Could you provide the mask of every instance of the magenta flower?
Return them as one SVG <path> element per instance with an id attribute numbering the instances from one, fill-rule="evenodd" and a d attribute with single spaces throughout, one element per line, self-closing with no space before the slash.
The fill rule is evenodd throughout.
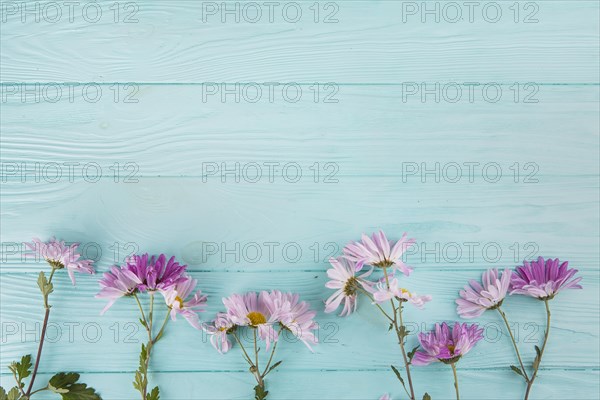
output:
<path id="1" fill-rule="evenodd" d="M 125 265 L 121 267 L 113 266 L 110 272 L 103 273 L 103 277 L 99 282 L 101 288 L 100 292 L 94 297 L 99 298 L 104 298 L 109 300 L 108 303 L 101 312 L 101 315 L 105 313 L 119 298 L 132 295 L 137 291 L 138 286 L 142 284 L 142 282 L 138 276 Z"/>
<path id="2" fill-rule="evenodd" d="M 447 364 L 453 364 L 470 351 L 476 343 L 482 339 L 483 329 L 476 324 L 469 325 L 456 322 L 451 329 L 445 322 L 441 324 L 436 324 L 433 331 L 426 333 L 420 333 L 418 337 L 421 345 L 420 349 L 416 351 L 412 360 L 412 365 L 426 365 L 438 361 Z"/>
<path id="3" fill-rule="evenodd" d="M 276 342 L 278 339 L 278 333 L 274 330 L 273 325 L 279 322 L 283 309 L 270 309 L 267 304 L 270 303 L 269 292 L 263 291 L 258 294 L 254 292 L 249 292 L 243 295 L 234 294 L 227 298 L 223 298 L 223 302 L 227 310 L 228 316 L 233 323 L 238 326 L 248 326 L 257 329 L 258 335 L 266 344 L 267 351 L 269 349 L 271 342 Z"/>
<path id="4" fill-rule="evenodd" d="M 346 316 L 356 311 L 358 290 L 362 288 L 370 292 L 372 283 L 364 279 L 372 273 L 372 269 L 356 277 L 357 268 L 353 262 L 343 257 L 329 259 L 333 268 L 327 269 L 327 274 L 330 279 L 325 285 L 327 288 L 336 289 L 336 292 L 327 299 L 326 303 L 325 312 L 328 313 L 334 312 L 343 301 L 343 309 L 340 316 Z"/>
<path id="5" fill-rule="evenodd" d="M 298 338 L 312 351 L 310 344 L 318 344 L 318 339 L 312 331 L 318 329 L 318 324 L 313 320 L 316 315 L 316 311 L 310 310 L 308 302 L 303 301 L 299 302 L 299 295 L 291 293 L 283 293 L 277 290 L 273 290 L 268 297 L 267 306 L 272 314 L 279 313 L 281 326 Z"/>
<path id="6" fill-rule="evenodd" d="M 76 251 L 80 243 L 74 243 L 69 246 L 66 245 L 64 241 L 59 241 L 53 237 L 47 242 L 43 242 L 37 238 L 32 239 L 32 243 L 25 243 L 28 248 L 34 252 L 27 256 L 33 256 L 37 258 L 44 258 L 52 268 L 53 270 L 66 268 L 73 285 L 75 285 L 74 271 L 93 275 L 94 271 L 92 264 L 94 260 L 81 260 L 81 254 Z"/>
<path id="7" fill-rule="evenodd" d="M 165 254 L 150 257 L 147 253 L 142 255 L 134 255 L 127 258 L 126 263 L 129 269 L 135 273 L 142 282 L 137 288 L 142 292 L 149 291 L 164 290 L 171 286 L 186 280 L 185 273 L 187 266 L 181 265 L 175 261 L 174 255 L 167 261 Z"/>
<path id="8" fill-rule="evenodd" d="M 356 269 L 360 271 L 365 264 L 371 266 L 384 268 L 391 267 L 398 270 L 407 276 L 412 272 L 412 268 L 406 265 L 401 259 L 404 252 L 415 243 L 415 239 L 407 239 L 406 232 L 395 244 L 387 239 L 383 231 L 379 231 L 370 237 L 363 233 L 361 242 L 354 242 L 347 245 L 343 250 L 346 258 L 356 263 Z"/>
<path id="9" fill-rule="evenodd" d="M 210 339 L 212 345 L 221 354 L 227 353 L 232 348 L 232 344 L 228 337 L 228 335 L 235 327 L 227 314 L 221 312 L 217 313 L 216 317 L 210 325 L 204 327 L 204 330 L 211 336 Z"/>
<path id="10" fill-rule="evenodd" d="M 508 269 L 504 270 L 500 278 L 497 269 L 491 269 L 482 273 L 482 284 L 472 279 L 466 287 L 459 292 L 460 298 L 455 300 L 458 314 L 463 318 L 469 319 L 478 317 L 487 310 L 492 310 L 500 307 L 509 289 L 512 272 Z"/>
<path id="11" fill-rule="evenodd" d="M 385 281 L 381 281 L 377 284 L 376 289 L 373 293 L 373 296 L 375 303 L 380 304 L 394 298 L 402 302 L 409 302 L 419 309 L 423 308 L 425 303 L 431 301 L 431 296 L 427 295 L 419 296 L 417 293 L 411 292 L 404 288 L 399 288 L 399 283 L 397 278 L 394 278 L 389 281 L 389 289 Z"/>
<path id="12" fill-rule="evenodd" d="M 512 289 L 510 294 L 522 294 L 537 298 L 541 300 L 550 300 L 563 289 L 582 289 L 582 286 L 578 284 L 583 278 L 579 277 L 572 279 L 578 270 L 568 268 L 568 262 L 563 262 L 559 267 L 559 259 L 549 259 L 545 261 L 543 257 L 539 257 L 537 261 L 525 262 L 523 266 L 518 266 L 512 276 L 511 283 Z"/>
<path id="13" fill-rule="evenodd" d="M 198 313 L 205 311 L 207 296 L 202 294 L 199 289 L 192 297 L 188 299 L 196 286 L 198 280 L 188 277 L 184 280 L 161 291 L 167 305 L 170 309 L 170 315 L 172 320 L 176 320 L 177 313 L 181 315 L 196 329 L 201 329 Z"/>

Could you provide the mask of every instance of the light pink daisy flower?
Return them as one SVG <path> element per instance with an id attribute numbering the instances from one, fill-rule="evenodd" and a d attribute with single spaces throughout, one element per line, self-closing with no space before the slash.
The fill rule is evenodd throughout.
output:
<path id="1" fill-rule="evenodd" d="M 187 279 L 172 286 L 160 291 L 163 295 L 165 302 L 170 309 L 171 319 L 175 321 L 178 313 L 182 316 L 196 329 L 201 329 L 198 313 L 203 311 L 206 304 L 207 296 L 201 294 L 200 289 L 190 298 L 188 298 L 191 294 L 196 286 L 198 280 L 188 277 Z"/>
<path id="2" fill-rule="evenodd" d="M 413 270 L 402 261 L 401 257 L 406 250 L 415 243 L 415 239 L 407 239 L 407 233 L 403 234 L 402 238 L 395 243 L 389 241 L 383 231 L 379 231 L 370 237 L 363 233 L 361 242 L 354 242 L 347 245 L 343 250 L 345 257 L 356 263 L 356 269 L 361 270 L 364 265 L 370 265 L 376 267 L 385 268 L 390 267 L 395 270 L 398 270 L 408 276 Z"/>
<path id="3" fill-rule="evenodd" d="M 103 277 L 99 282 L 101 289 L 99 293 L 94 297 L 109 299 L 108 303 L 101 312 L 101 315 L 105 313 L 119 298 L 132 295 L 137 291 L 137 288 L 142 282 L 137 275 L 125 266 L 121 267 L 113 266 L 110 272 L 104 273 Z"/>
<path id="4" fill-rule="evenodd" d="M 224 354 L 231 350 L 232 344 L 228 337 L 228 334 L 235 325 L 231 321 L 228 315 L 225 313 L 219 312 L 216 316 L 212 324 L 204 328 L 206 332 L 211 335 L 210 340 L 212 345 L 219 353 Z"/>
<path id="5" fill-rule="evenodd" d="M 256 328 L 260 338 L 265 341 L 267 350 L 269 350 L 270 344 L 278 340 L 278 333 L 274 330 L 273 325 L 279 322 L 282 310 L 278 309 L 271 311 L 267 305 L 270 301 L 268 292 L 263 291 L 258 294 L 254 292 L 249 292 L 243 295 L 234 294 L 227 298 L 223 298 L 223 302 L 227 310 L 228 317 L 235 325 L 242 326 L 248 326 L 252 328 Z"/>
<path id="6" fill-rule="evenodd" d="M 94 260 L 81 260 L 81 254 L 76 251 L 80 243 L 74 243 L 69 246 L 66 245 L 64 241 L 59 241 L 52 237 L 48 242 L 42 242 L 39 238 L 34 238 L 31 243 L 25 243 L 28 248 L 34 252 L 27 255 L 39 258 L 44 258 L 53 269 L 59 269 L 66 268 L 73 285 L 75 285 L 75 281 L 74 272 L 76 271 L 81 273 L 94 274 L 95 272 L 92 264 Z"/>
<path id="7" fill-rule="evenodd" d="M 458 314 L 463 318 L 468 319 L 475 318 L 483 314 L 487 310 L 499 308 L 507 294 L 510 284 L 512 273 L 511 269 L 505 269 L 500 277 L 498 270 L 494 268 L 484 272 L 482 275 L 482 284 L 472 279 L 466 287 L 459 292 L 460 298 L 455 300 Z"/>
<path id="8" fill-rule="evenodd" d="M 327 269 L 327 274 L 330 279 L 325 285 L 328 289 L 336 289 L 335 293 L 329 297 L 325 303 L 325 312 L 330 313 L 335 311 L 343 302 L 343 309 L 340 316 L 346 316 L 356 311 L 358 292 L 361 287 L 370 292 L 372 291 L 371 282 L 364 279 L 372 273 L 372 269 L 356 277 L 357 268 L 353 262 L 343 257 L 329 259 L 333 268 Z"/>
<path id="9" fill-rule="evenodd" d="M 318 339 L 312 331 L 318 329 L 318 324 L 313 320 L 316 315 L 316 311 L 310 310 L 308 302 L 303 301 L 299 302 L 299 295 L 291 293 L 283 293 L 277 290 L 273 290 L 269 295 L 267 305 L 271 313 L 277 313 L 279 309 L 281 317 L 279 322 L 283 327 L 299 339 L 312 351 L 310 344 L 318 344 Z"/>
<path id="10" fill-rule="evenodd" d="M 404 302 L 409 302 L 419 309 L 423 308 L 425 303 L 431 301 L 431 296 L 427 295 L 418 296 L 418 294 L 399 287 L 399 283 L 397 278 L 394 278 L 389 281 L 389 290 L 386 283 L 381 281 L 377 284 L 376 289 L 373 293 L 373 297 L 376 303 L 380 304 L 394 298 Z"/>

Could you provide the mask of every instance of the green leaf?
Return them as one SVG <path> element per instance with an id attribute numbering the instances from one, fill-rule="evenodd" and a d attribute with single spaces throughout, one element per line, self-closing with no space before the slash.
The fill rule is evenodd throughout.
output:
<path id="1" fill-rule="evenodd" d="M 53 376 L 49 381 L 48 385 L 48 389 L 54 392 L 59 394 L 68 393 L 69 391 L 68 386 L 75 384 L 78 380 L 80 376 L 79 374 L 71 372 L 69 373 L 65 373 L 61 372 Z"/>
<path id="2" fill-rule="evenodd" d="M 525 377 L 521 369 L 514 365 L 510 365 L 510 368 L 517 374 L 523 377 Z"/>
<path id="3" fill-rule="evenodd" d="M 392 330 L 394 326 L 393 323 L 390 323 L 388 330 L 389 331 L 391 331 Z"/>
<path id="4" fill-rule="evenodd" d="M 391 368 L 395 374 L 397 378 L 406 389 L 405 383 L 399 371 L 395 366 L 391 365 Z"/>
<path id="5" fill-rule="evenodd" d="M 41 271 L 39 275 L 38 280 L 37 282 L 40 289 L 45 298 L 51 293 L 53 292 L 53 284 L 47 280 L 47 279 L 43 271 Z"/>
<path id="6" fill-rule="evenodd" d="M 265 400 L 269 392 L 265 390 L 264 386 L 257 385 L 254 387 L 255 395 L 255 400 Z"/>
<path id="7" fill-rule="evenodd" d="M 265 375 L 273 370 L 279 366 L 282 362 L 283 361 L 279 361 L 277 362 L 271 366 L 265 374 Z"/>
<path id="8" fill-rule="evenodd" d="M 18 400 L 20 397 L 20 392 L 18 388 L 19 387 L 13 387 L 8 393 L 6 399 L 9 400 Z"/>
<path id="9" fill-rule="evenodd" d="M 419 347 L 420 346 L 415 346 L 408 354 L 409 361 L 412 362 L 412 360 L 415 354 Z"/>
<path id="10" fill-rule="evenodd" d="M 427 393 L 426 392 L 423 396 L 423 399 L 421 400 L 431 400 L 431 396 Z"/>
<path id="11" fill-rule="evenodd" d="M 159 393 L 159 389 L 158 387 L 154 387 L 151 392 L 146 394 L 146 400 L 159 400 L 160 398 Z"/>
<path id="12" fill-rule="evenodd" d="M 31 355 L 27 355 L 22 357 L 20 362 L 12 362 L 9 368 L 17 377 L 17 379 L 21 384 L 23 379 L 27 378 L 31 373 L 32 362 L 31 361 Z"/>
<path id="13" fill-rule="evenodd" d="M 67 393 L 61 393 L 62 400 L 102 400 L 100 396 L 96 392 L 94 388 L 89 387 L 85 384 L 81 383 L 70 385 Z"/>
<path id="14" fill-rule="evenodd" d="M 72 372 L 66 373 L 61 372 L 56 374 L 49 380 L 48 389 L 55 393 L 59 394 L 63 400 L 101 400 L 100 396 L 96 393 L 95 389 L 92 388 L 83 383 L 76 383 L 79 380 L 80 374 Z"/>
<path id="15" fill-rule="evenodd" d="M 542 354 L 540 349 L 537 345 L 535 346 L 536 356 L 533 363 L 533 367 L 536 371 L 538 369 L 541 361 Z"/>

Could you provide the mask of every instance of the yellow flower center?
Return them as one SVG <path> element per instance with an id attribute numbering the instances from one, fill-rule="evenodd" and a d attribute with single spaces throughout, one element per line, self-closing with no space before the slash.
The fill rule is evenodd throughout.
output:
<path id="1" fill-rule="evenodd" d="M 454 354 L 455 346 L 453 345 L 447 345 L 447 349 L 449 350 L 451 354 Z"/>
<path id="2" fill-rule="evenodd" d="M 410 297 L 410 293 L 407 289 L 401 288 L 401 293 L 404 294 L 408 294 Z"/>
<path id="3" fill-rule="evenodd" d="M 257 326 L 261 324 L 265 324 L 267 321 L 266 317 L 261 313 L 259 312 L 254 311 L 247 314 L 247 318 L 250 320 L 250 324 L 253 326 Z"/>
<path id="4" fill-rule="evenodd" d="M 182 298 L 178 296 L 176 297 L 174 302 L 178 302 L 179 304 L 179 309 L 182 309 L 183 308 L 183 304 L 184 302 Z"/>

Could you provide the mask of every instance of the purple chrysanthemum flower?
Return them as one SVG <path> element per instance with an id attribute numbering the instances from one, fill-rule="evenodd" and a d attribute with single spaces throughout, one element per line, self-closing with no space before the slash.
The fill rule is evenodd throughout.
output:
<path id="1" fill-rule="evenodd" d="M 559 265 L 559 259 L 549 259 L 545 261 L 543 257 L 539 257 L 537 261 L 525 262 L 523 266 L 517 267 L 511 278 L 511 290 L 510 294 L 522 294 L 537 298 L 541 300 L 550 300 L 563 289 L 582 289 L 582 285 L 577 284 L 581 281 L 582 277 L 573 278 L 578 270 L 568 268 L 568 262 L 564 262 Z"/>
<path id="2" fill-rule="evenodd" d="M 44 258 L 53 269 L 66 269 L 74 286 L 75 285 L 74 271 L 83 273 L 92 274 L 95 272 L 92 264 L 94 260 L 81 260 L 81 254 L 76 251 L 80 243 L 74 243 L 69 246 L 66 245 L 64 241 L 59 241 L 53 237 L 47 242 L 42 242 L 39 238 L 34 238 L 31 243 L 25 243 L 28 248 L 34 252 L 28 256 Z"/>
<path id="3" fill-rule="evenodd" d="M 475 318 L 483 314 L 486 310 L 499 308 L 506 295 L 510 285 L 512 271 L 509 268 L 503 271 L 500 278 L 498 270 L 494 268 L 484 272 L 482 275 L 482 283 L 472 280 L 460 292 L 460 298 L 455 300 L 458 314 L 465 319 Z"/>
<path id="4" fill-rule="evenodd" d="M 132 295 L 137 291 L 138 286 L 142 284 L 141 279 L 125 265 L 121 267 L 113 266 L 109 272 L 104 273 L 103 277 L 99 282 L 101 289 L 99 293 L 94 297 L 99 298 L 105 298 L 109 300 L 109 302 L 101 312 L 101 315 L 105 313 L 119 298 Z"/>
<path id="5" fill-rule="evenodd" d="M 483 329 L 476 324 L 469 325 L 465 323 L 461 324 L 457 321 L 451 329 L 445 322 L 441 324 L 436 324 L 433 331 L 425 333 L 420 333 L 418 338 L 421 345 L 418 351 L 416 351 L 412 360 L 412 365 L 427 365 L 434 362 L 442 362 L 446 364 L 453 364 L 458 361 L 461 357 L 470 351 L 477 342 L 483 338 Z"/>
<path id="6" fill-rule="evenodd" d="M 279 312 L 280 316 L 280 325 L 299 339 L 312 351 L 311 344 L 318 344 L 318 339 L 312 331 L 318 329 L 318 324 L 313 320 L 316 315 L 316 311 L 311 310 L 307 302 L 299 300 L 299 295 L 292 293 L 283 293 L 277 290 L 273 290 L 268 296 L 267 307 L 274 313 Z"/>
<path id="7" fill-rule="evenodd" d="M 203 326 L 203 328 L 207 333 L 211 335 L 210 340 L 214 348 L 221 354 L 227 353 L 232 348 L 232 344 L 227 335 L 235 328 L 235 326 L 227 314 L 221 312 L 217 313 L 216 317 L 210 325 Z"/>
<path id="8" fill-rule="evenodd" d="M 406 232 L 395 244 L 387 239 L 386 235 L 383 231 L 379 231 L 370 237 L 365 234 L 363 234 L 360 242 L 354 242 L 347 245 L 344 249 L 344 256 L 348 259 L 356 263 L 356 269 L 361 270 L 364 264 L 382 268 L 391 267 L 398 270 L 408 276 L 413 270 L 402 261 L 401 257 L 406 250 L 415 243 L 415 239 L 407 239 Z"/>
<path id="9" fill-rule="evenodd" d="M 257 329 L 259 338 L 266 342 L 266 349 L 269 350 L 271 342 L 277 342 L 279 334 L 272 326 L 278 323 L 284 310 L 280 308 L 276 309 L 270 308 L 266 305 L 270 302 L 270 294 L 264 290 L 258 294 L 255 292 L 249 292 L 243 295 L 234 294 L 229 297 L 222 300 L 226 308 L 229 319 L 237 326 L 247 326 Z"/>
<path id="10" fill-rule="evenodd" d="M 358 292 L 361 288 L 370 292 L 372 291 L 371 286 L 373 283 L 364 279 L 372 273 L 372 269 L 356 277 L 356 270 L 355 263 L 343 257 L 329 259 L 333 268 L 327 269 L 327 274 L 330 279 L 325 285 L 327 288 L 336 289 L 335 293 L 329 297 L 325 303 L 325 312 L 328 313 L 334 312 L 343 302 L 343 309 L 340 316 L 347 316 L 356 311 L 358 302 L 357 301 Z"/>
<path id="11" fill-rule="evenodd" d="M 380 281 L 375 288 L 372 295 L 375 303 L 380 304 L 394 298 L 401 302 L 408 302 L 412 304 L 417 308 L 422 309 L 426 303 L 432 300 L 431 295 L 419 295 L 399 286 L 399 282 L 397 278 L 393 278 L 389 280 L 389 288 L 385 281 Z"/>
<path id="12" fill-rule="evenodd" d="M 126 259 L 127 267 L 134 273 L 135 273 L 142 282 L 137 288 L 142 292 L 149 291 L 164 290 L 172 286 L 182 282 L 187 279 L 185 275 L 187 265 L 180 265 L 173 256 L 167 261 L 165 254 L 150 257 L 147 253 L 142 255 L 134 255 Z"/>
<path id="13" fill-rule="evenodd" d="M 167 305 L 170 309 L 170 315 L 172 320 L 176 320 L 177 313 L 181 315 L 196 329 L 201 329 L 200 321 L 198 315 L 199 312 L 203 312 L 206 304 L 207 296 L 202 294 L 199 289 L 191 298 L 187 299 L 192 293 L 197 284 L 197 280 L 190 277 L 187 277 L 182 281 L 161 291 Z"/>

